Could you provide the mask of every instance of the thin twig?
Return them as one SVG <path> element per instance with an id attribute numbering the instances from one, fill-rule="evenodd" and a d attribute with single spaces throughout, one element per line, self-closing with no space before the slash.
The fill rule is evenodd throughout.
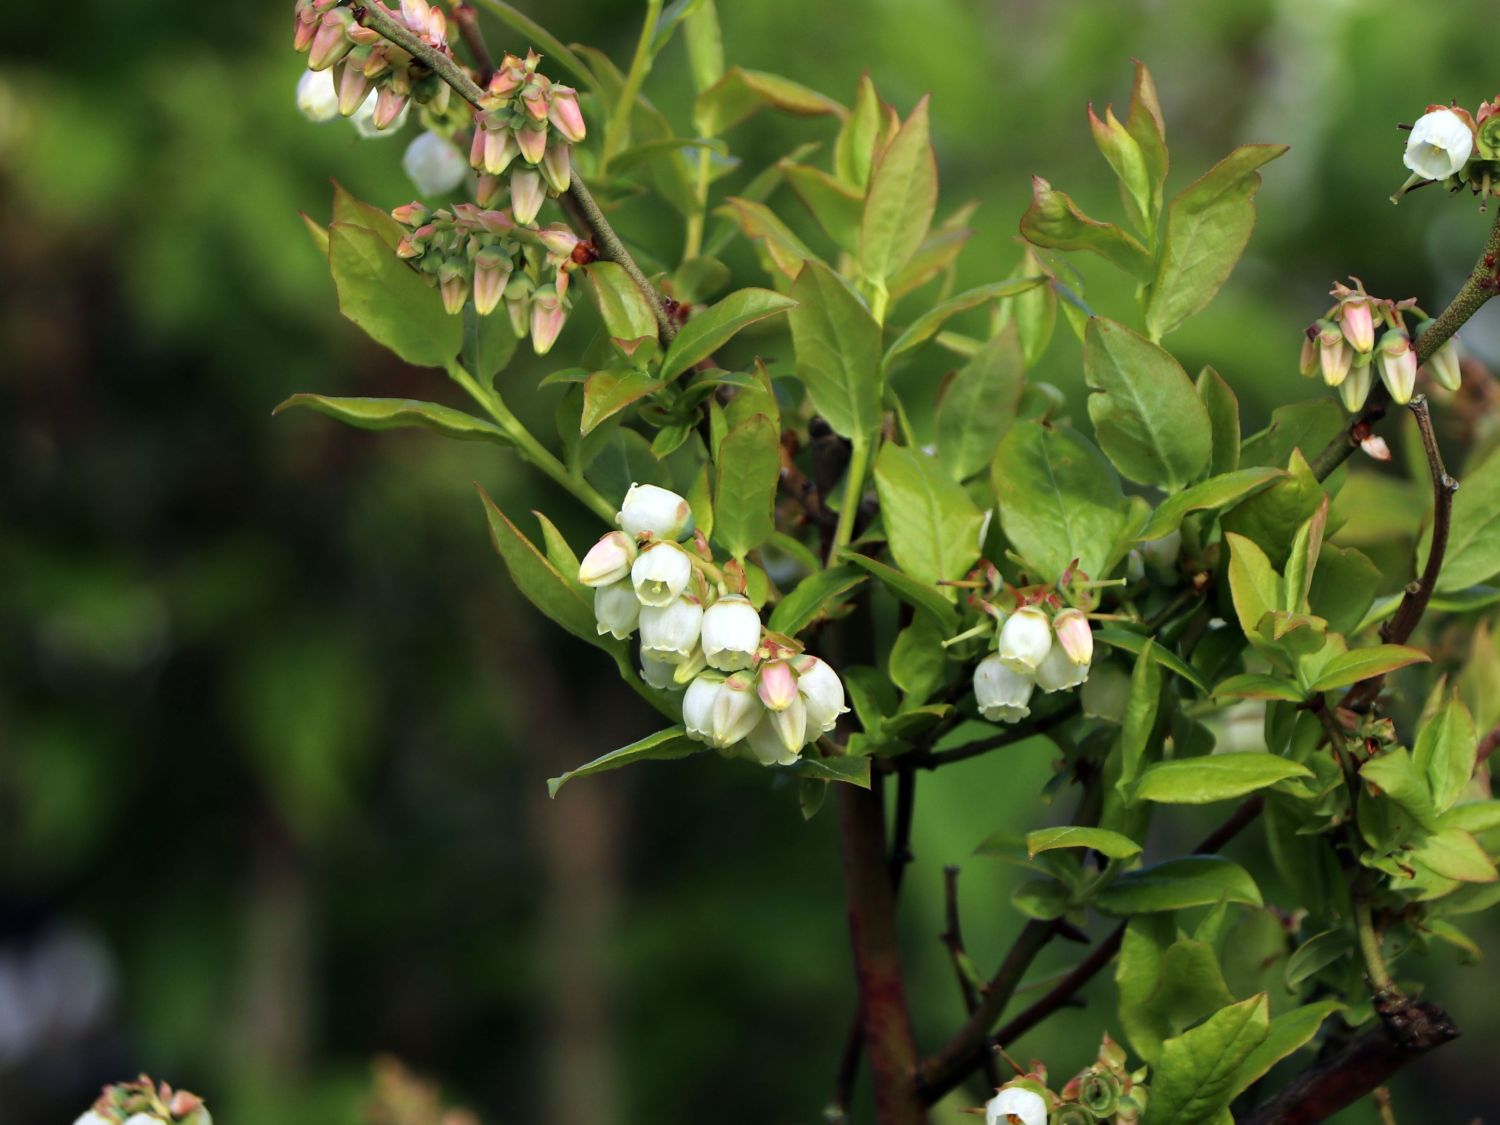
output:
<path id="1" fill-rule="evenodd" d="M 627 250 L 582 179 L 575 172 L 571 173 L 568 194 L 577 204 L 584 216 L 600 256 L 619 264 L 646 298 L 656 320 L 661 341 L 668 345 L 676 335 L 676 325 L 668 314 L 659 294 Z M 352 11 L 358 21 L 400 46 L 444 81 L 476 109 L 483 109 L 484 92 L 451 56 L 426 44 L 377 4 L 354 5 Z"/>
<path id="2" fill-rule="evenodd" d="M 1381 1125 L 1399 1125 L 1393 1108 L 1389 1090 L 1384 1086 L 1378 1086 L 1372 1093 L 1372 1098 L 1375 1102 Z"/>
<path id="3" fill-rule="evenodd" d="M 899 892 L 905 869 L 913 859 L 910 842 L 915 810 L 916 774 L 914 770 L 907 768 L 898 771 L 892 842 L 888 859 L 888 868 L 893 891 Z"/>
<path id="4" fill-rule="evenodd" d="M 910 751 L 897 761 L 904 763 L 910 762 L 912 767 L 931 770 L 980 756 L 993 750 L 1016 744 L 1052 731 L 1078 714 L 1076 702 L 1024 726 L 1015 728 L 944 751 Z"/>
<path id="5" fill-rule="evenodd" d="M 452 18 L 459 28 L 460 34 L 480 76 L 479 81 L 481 85 L 487 84 L 496 67 L 479 23 L 477 10 L 461 0 L 451 6 Z"/>
<path id="6" fill-rule="evenodd" d="M 980 1002 L 980 997 L 965 967 L 967 955 L 962 934 L 958 894 L 959 867 L 954 864 L 944 867 L 945 913 L 945 928 L 940 938 L 949 953 L 966 1014 L 972 1018 Z M 987 1085 L 998 1088 L 1002 1080 L 995 1054 L 986 1054 L 982 1064 Z"/>
<path id="7" fill-rule="evenodd" d="M 1430 600 L 1443 564 L 1450 531 L 1454 495 L 1459 483 L 1447 473 L 1438 447 L 1426 398 L 1419 395 L 1410 402 L 1410 409 L 1417 422 L 1433 485 L 1434 507 L 1431 542 L 1426 564 L 1420 577 L 1409 584 L 1396 612 L 1381 628 L 1382 641 L 1391 644 L 1404 644 L 1419 623 Z M 1354 711 L 1364 710 L 1377 698 L 1385 679 L 1383 673 L 1356 684 L 1345 697 L 1343 706 Z"/>

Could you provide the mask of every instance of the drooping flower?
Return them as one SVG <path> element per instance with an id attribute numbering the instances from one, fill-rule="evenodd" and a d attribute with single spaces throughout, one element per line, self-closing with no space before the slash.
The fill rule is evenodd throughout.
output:
<path id="1" fill-rule="evenodd" d="M 688 534 L 692 527 L 692 511 L 687 501 L 677 493 L 655 485 L 632 484 L 615 519 L 626 535 L 637 536 L 648 534 L 660 540 L 677 540 Z"/>
<path id="2" fill-rule="evenodd" d="M 702 644 L 706 660 L 711 667 L 725 671 L 734 671 L 748 667 L 753 663 L 761 636 L 761 622 L 759 614 L 747 598 L 740 595 L 726 595 L 706 609 L 702 629 Z"/>
<path id="3" fill-rule="evenodd" d="M 1403 405 L 1409 402 L 1413 394 L 1417 370 L 1417 356 L 1407 333 L 1398 329 L 1387 330 L 1381 338 L 1378 355 L 1381 377 L 1395 403 Z"/>
<path id="4" fill-rule="evenodd" d="M 688 736 L 702 742 L 713 743 L 713 716 L 715 703 L 725 680 L 721 673 L 706 671 L 695 678 L 686 690 L 682 702 L 683 725 Z"/>
<path id="5" fill-rule="evenodd" d="M 848 711 L 845 701 L 845 693 L 839 676 L 827 663 L 814 656 L 804 655 L 792 660 L 793 669 L 797 675 L 797 686 L 805 704 L 810 735 L 829 732 L 834 729 L 840 716 Z"/>
<path id="6" fill-rule="evenodd" d="M 636 594 L 643 606 L 660 608 L 672 605 L 686 590 L 692 575 L 692 564 L 687 554 L 674 543 L 662 541 L 649 545 L 635 560 L 631 568 L 631 578 Z"/>
<path id="7" fill-rule="evenodd" d="M 641 605 L 629 580 L 622 580 L 613 584 L 600 586 L 595 591 L 594 607 L 597 631 L 600 635 L 609 634 L 617 639 L 628 639 L 638 627 Z"/>
<path id="8" fill-rule="evenodd" d="M 981 715 L 987 720 L 1014 723 L 1029 716 L 1029 701 L 1035 684 L 1032 675 L 1015 671 L 1006 665 L 998 654 L 992 653 L 981 660 L 973 675 L 973 688 Z"/>
<path id="9" fill-rule="evenodd" d="M 308 120 L 317 123 L 325 123 L 337 118 L 339 101 L 338 94 L 330 70 L 306 70 L 299 79 L 296 90 L 296 103 L 299 110 Z"/>
<path id="10" fill-rule="evenodd" d="M 1057 640 L 1069 659 L 1075 664 L 1087 666 L 1091 661 L 1094 649 L 1093 633 L 1087 617 L 1082 611 L 1071 607 L 1058 611 L 1053 620 L 1053 627 Z"/>
<path id="11" fill-rule="evenodd" d="M 1348 373 L 1354 357 L 1354 352 L 1339 326 L 1328 320 L 1319 321 L 1318 341 L 1320 365 L 1323 379 L 1326 385 L 1336 387 L 1343 382 Z"/>
<path id="12" fill-rule="evenodd" d="M 688 685 L 676 683 L 675 676 L 678 665 L 658 658 L 643 650 L 640 655 L 641 673 L 643 680 L 650 686 L 658 690 L 680 690 Z"/>
<path id="13" fill-rule="evenodd" d="M 463 182 L 469 171 L 469 167 L 461 152 L 447 139 L 431 131 L 425 131 L 412 141 L 403 154 L 402 163 L 403 169 L 422 195 L 442 195 L 456 190 Z"/>
<path id="14" fill-rule="evenodd" d="M 1367 362 L 1352 364 L 1347 376 L 1338 386 L 1340 397 L 1346 409 L 1351 413 L 1355 413 L 1362 409 L 1371 388 L 1373 376 L 1371 362 Z"/>
<path id="15" fill-rule="evenodd" d="M 1342 300 L 1338 310 L 1339 326 L 1343 335 L 1353 349 L 1359 353 L 1368 353 L 1374 348 L 1374 323 L 1371 301 L 1359 293 Z"/>
<path id="16" fill-rule="evenodd" d="M 726 748 L 746 738 L 766 714 L 756 691 L 754 677 L 749 671 L 741 671 L 730 675 L 724 682 L 714 702 L 712 721 L 712 744 L 720 748 Z"/>
<path id="17" fill-rule="evenodd" d="M 759 721 L 746 737 L 747 744 L 758 761 L 764 765 L 790 765 L 797 761 L 798 753 L 786 745 L 778 728 L 772 721 L 772 712 L 763 712 Z"/>
<path id="18" fill-rule="evenodd" d="M 1048 1115 L 1047 1103 L 1041 1095 L 1022 1087 L 1012 1086 L 1000 1090 L 985 1106 L 986 1125 L 1047 1125 Z"/>
<path id="19" fill-rule="evenodd" d="M 1001 662 L 1013 671 L 1030 674 L 1040 665 L 1052 645 L 1052 627 L 1045 612 L 1037 606 L 1021 606 L 1007 619 L 1001 629 L 998 640 L 998 655 Z"/>
<path id="20" fill-rule="evenodd" d="M 639 627 L 642 653 L 671 664 L 681 664 L 691 659 L 697 649 L 704 610 L 695 598 L 679 597 L 665 606 L 643 604 L 640 612 Z"/>
<path id="21" fill-rule="evenodd" d="M 1460 389 L 1462 381 L 1461 364 L 1461 354 L 1456 335 L 1443 342 L 1428 360 L 1427 366 L 1436 382 L 1448 391 L 1456 391 Z"/>
<path id="22" fill-rule="evenodd" d="M 1473 129 L 1463 116 L 1448 107 L 1433 107 L 1415 122 L 1409 134 L 1403 161 L 1407 168 L 1428 180 L 1443 180 L 1461 170 L 1472 155 L 1474 140 Z"/>

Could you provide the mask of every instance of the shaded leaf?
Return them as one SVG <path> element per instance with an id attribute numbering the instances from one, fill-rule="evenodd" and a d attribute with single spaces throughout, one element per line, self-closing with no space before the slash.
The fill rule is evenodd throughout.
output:
<path id="1" fill-rule="evenodd" d="M 740 331 L 751 324 L 795 307 L 796 301 L 766 289 L 746 288 L 731 294 L 694 317 L 682 326 L 663 359 L 659 375 L 662 380 L 670 380 L 711 355 Z"/>
<path id="2" fill-rule="evenodd" d="M 865 581 L 864 575 L 849 566 L 838 566 L 811 574 L 800 582 L 777 604 L 768 621 L 768 628 L 772 631 L 794 636 L 818 618 L 828 605 Z"/>
<path id="3" fill-rule="evenodd" d="M 1014 423 L 1024 385 L 1024 364 L 1015 331 L 1008 329 L 987 342 L 948 384 L 937 406 L 936 419 L 938 455 L 956 481 L 969 478 L 988 466 L 1004 436 Z"/>
<path id="4" fill-rule="evenodd" d="M 661 761 L 681 759 L 709 749 L 705 744 L 689 738 L 681 726 L 658 732 L 629 745 L 618 749 L 548 780 L 549 796 L 555 798 L 562 786 L 572 779 L 606 772 L 644 761 Z"/>
<path id="5" fill-rule="evenodd" d="M 1147 524 L 1136 537 L 1139 542 L 1163 537 L 1178 529 L 1184 517 L 1192 511 L 1224 508 L 1286 476 L 1285 471 L 1268 467 L 1252 467 L 1215 476 L 1171 496 L 1156 508 Z"/>
<path id="6" fill-rule="evenodd" d="M 768 107 L 797 116 L 847 115 L 847 109 L 839 103 L 810 88 L 778 75 L 733 66 L 720 80 L 700 94 L 695 101 L 693 112 L 695 126 L 700 134 L 712 138 Z"/>
<path id="7" fill-rule="evenodd" d="M 1195 855 L 1167 861 L 1123 874 L 1093 898 L 1099 910 L 1118 915 L 1158 912 L 1213 904 L 1223 901 L 1260 906 L 1262 901 L 1258 886 L 1243 867 L 1219 856 Z"/>
<path id="8" fill-rule="evenodd" d="M 504 444 L 511 443 L 507 434 L 493 423 L 442 405 L 416 400 L 372 398 L 345 398 L 299 393 L 288 398 L 276 407 L 273 414 L 297 407 L 306 407 L 362 429 L 379 430 L 414 427 L 429 429 L 452 438 L 495 441 Z"/>
<path id="9" fill-rule="evenodd" d="M 716 477 L 714 506 L 716 521 L 713 533 L 714 540 L 739 559 L 768 539 L 774 528 L 773 510 L 780 469 L 780 438 L 777 425 L 763 414 L 756 414 L 728 431 L 715 455 Z"/>
<path id="10" fill-rule="evenodd" d="M 874 476 L 890 550 L 900 568 L 917 580 L 935 585 L 941 581 L 961 578 L 978 558 L 980 547 L 979 535 L 986 519 L 961 486 L 944 473 L 936 459 L 907 447 L 886 443 L 876 459 Z"/>

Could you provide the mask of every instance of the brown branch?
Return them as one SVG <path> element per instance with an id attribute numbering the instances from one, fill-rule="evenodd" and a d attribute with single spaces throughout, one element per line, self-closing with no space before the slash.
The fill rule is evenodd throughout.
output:
<path id="1" fill-rule="evenodd" d="M 1434 432 L 1426 396 L 1417 396 L 1410 404 L 1410 409 L 1417 422 L 1433 485 L 1434 497 L 1433 529 L 1428 558 L 1420 577 L 1408 585 L 1396 612 L 1381 628 L 1382 641 L 1391 644 L 1404 644 L 1414 631 L 1426 610 L 1443 564 L 1450 531 L 1453 499 L 1459 483 L 1446 471 Z M 1384 673 L 1355 684 L 1345 697 L 1343 706 L 1354 711 L 1364 710 L 1377 698 L 1385 679 Z"/>
<path id="2" fill-rule="evenodd" d="M 1450 303 L 1414 343 L 1419 365 L 1426 364 L 1440 347 L 1491 298 L 1500 293 L 1500 276 L 1495 268 L 1500 256 L 1500 211 L 1474 267 Z M 1362 412 L 1311 461 L 1310 466 L 1319 481 L 1324 480 L 1343 464 L 1383 416 L 1390 401 L 1383 384 L 1378 384 L 1372 391 Z"/>
<path id="3" fill-rule="evenodd" d="M 910 845 L 915 805 L 916 773 L 908 767 L 897 772 L 897 790 L 893 829 L 893 839 L 888 860 L 888 868 L 891 885 L 894 892 L 899 893 L 905 869 L 914 858 Z"/>
<path id="4" fill-rule="evenodd" d="M 1433 1003 L 1407 1005 L 1394 1029 L 1389 1021 L 1375 1025 L 1330 1058 L 1314 1063 L 1264 1105 L 1242 1120 L 1240 1125 L 1310 1125 L 1322 1121 L 1383 1085 L 1392 1075 L 1434 1049 L 1458 1037 L 1460 1033 L 1445 1011 Z"/>
<path id="5" fill-rule="evenodd" d="M 451 5 L 452 18 L 457 25 L 462 39 L 479 74 L 479 84 L 487 84 L 496 67 L 479 23 L 477 10 L 461 0 Z"/>
<path id="6" fill-rule="evenodd" d="M 954 865 L 944 867 L 945 911 L 945 929 L 939 937 L 949 954 L 966 1014 L 972 1018 L 980 1003 L 980 996 L 964 967 L 967 955 L 962 934 L 958 895 L 959 866 Z M 997 1061 L 993 1053 L 987 1053 L 982 1063 L 987 1085 L 998 1088 L 1002 1080 Z"/>
<path id="7" fill-rule="evenodd" d="M 990 1036 L 986 1027 L 975 1040 L 960 1044 L 952 1042 L 939 1053 L 946 1060 L 942 1069 L 924 1064 L 919 1071 L 919 1085 L 923 1099 L 929 1103 L 937 1101 L 978 1067 L 989 1053 L 991 1044 L 1009 1044 L 1062 1008 L 1072 1005 L 1076 993 L 1113 960 L 1123 941 L 1125 924 L 1121 923 L 1081 962 L 1043 996 Z M 1230 817 L 1194 849 L 1194 854 L 1217 852 L 1259 816 L 1265 799 L 1256 794 L 1243 802 Z"/>
<path id="8" fill-rule="evenodd" d="M 582 179 L 575 172 L 570 175 L 568 194 L 582 212 L 600 256 L 619 264 L 646 298 L 656 320 L 661 341 L 668 345 L 676 335 L 676 326 L 667 312 L 660 295 L 631 256 Z M 350 8 L 357 21 L 400 46 L 445 82 L 476 109 L 484 110 L 484 91 L 447 52 L 438 50 L 424 42 L 376 3 L 364 5 L 357 4 Z"/>
<path id="9" fill-rule="evenodd" d="M 918 1058 L 902 978 L 895 910 L 895 895 L 886 848 L 882 787 L 878 781 L 868 790 L 841 785 L 839 796 L 842 854 L 846 899 L 867 1054 L 873 1078 L 878 1125 L 925 1125 L 926 1113 L 912 1080 Z"/>

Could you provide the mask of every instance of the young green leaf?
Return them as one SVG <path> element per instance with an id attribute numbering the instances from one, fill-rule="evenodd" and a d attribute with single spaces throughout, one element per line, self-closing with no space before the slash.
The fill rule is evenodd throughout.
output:
<path id="1" fill-rule="evenodd" d="M 1180 365 L 1170 354 L 1116 322 L 1095 317 L 1089 320 L 1084 347 L 1084 374 L 1092 393 L 1087 404 L 1101 448 L 1128 479 L 1174 491 L 1187 485 L 1207 468 L 1212 449 L 1212 428 L 1206 408 Z"/>
<path id="2" fill-rule="evenodd" d="M 998 517 L 1008 540 L 1036 571 L 1032 578 L 1053 582 L 1076 559 L 1083 573 L 1101 579 L 1113 545 L 1128 525 L 1129 510 L 1113 467 L 1083 435 L 1066 427 L 1050 428 L 1035 422 L 1019 422 L 1004 436 L 993 463 L 993 481 L 1000 504 Z"/>
<path id="3" fill-rule="evenodd" d="M 1171 860 L 1124 874 L 1095 896 L 1094 903 L 1101 911 L 1117 915 L 1159 912 L 1213 904 L 1223 901 L 1258 906 L 1263 904 L 1258 887 L 1245 869 L 1229 860 L 1214 855 L 1193 855 Z"/>
<path id="4" fill-rule="evenodd" d="M 787 163 L 783 169 L 787 181 L 812 216 L 840 249 L 852 254 L 858 251 L 860 226 L 864 203 L 863 194 L 820 169 L 805 165 Z"/>
<path id="5" fill-rule="evenodd" d="M 1155 737 L 1162 685 L 1160 666 L 1151 658 L 1156 644 L 1147 638 L 1137 657 L 1132 673 L 1129 693 L 1122 722 L 1119 746 L 1120 772 L 1115 789 L 1128 803 L 1132 802 L 1135 783 L 1148 757 L 1160 754 L 1161 740 Z"/>
<path id="6" fill-rule="evenodd" d="M 588 282 L 587 287 L 600 311 L 606 331 L 615 345 L 626 358 L 635 359 L 640 351 L 639 361 L 645 362 L 655 354 L 658 328 L 651 308 L 640 289 L 616 262 L 601 260 L 590 264 L 584 272 Z"/>
<path id="7" fill-rule="evenodd" d="M 1473 717 L 1455 688 L 1438 711 L 1420 728 L 1413 751 L 1413 759 L 1416 769 L 1425 777 L 1437 812 L 1443 812 L 1449 809 L 1468 785 L 1474 773 L 1477 757 L 1478 735 Z"/>
<path id="8" fill-rule="evenodd" d="M 1061 826 L 1029 832 L 1026 837 L 1026 848 L 1029 856 L 1056 849 L 1079 847 L 1091 849 L 1113 859 L 1126 859 L 1141 852 L 1141 845 L 1120 833 L 1098 828 L 1075 826 Z"/>
<path id="9" fill-rule="evenodd" d="M 978 558 L 981 544 L 979 538 L 985 519 L 963 488 L 948 476 L 934 458 L 900 445 L 888 444 L 882 447 L 875 465 L 874 476 L 891 553 L 902 570 L 919 581 L 931 584 L 961 578 Z"/>
<path id="10" fill-rule="evenodd" d="M 1147 541 L 1167 535 L 1179 528 L 1184 517 L 1192 511 L 1222 509 L 1264 488 L 1287 475 L 1285 471 L 1268 467 L 1252 467 L 1211 477 L 1166 499 L 1153 513 L 1151 518 L 1137 536 L 1137 541 Z"/>
<path id="11" fill-rule="evenodd" d="M 1135 788 L 1135 798 L 1170 804 L 1203 804 L 1240 797 L 1293 777 L 1313 777 L 1312 771 L 1300 764 L 1270 753 L 1258 751 L 1235 751 L 1191 759 L 1160 762 L 1150 766 L 1141 773 Z"/>
<path id="12" fill-rule="evenodd" d="M 1369 786 L 1404 809 L 1422 827 L 1430 831 L 1436 828 L 1436 811 L 1426 777 L 1413 763 L 1411 754 L 1403 747 L 1394 747 L 1365 762 L 1359 769 L 1360 778 Z"/>
<path id="13" fill-rule="evenodd" d="M 763 542 L 774 530 L 773 510 L 780 467 L 780 436 L 776 424 L 763 414 L 756 414 L 727 432 L 715 456 L 716 478 L 714 508 L 716 513 L 715 540 L 739 560 Z"/>
<path id="14" fill-rule="evenodd" d="M 1173 940 L 1161 916 L 1144 915 L 1135 917 L 1127 927 L 1117 974 L 1120 1020 L 1133 1049 L 1150 1065 L 1158 1060 L 1163 1042 L 1233 1001 L 1213 945 L 1200 939 L 1184 938 Z"/>
<path id="15" fill-rule="evenodd" d="M 1267 614 L 1275 612 L 1282 603 L 1282 580 L 1259 545 L 1243 536 L 1230 532 L 1224 538 L 1230 549 L 1229 576 L 1232 601 L 1242 630 L 1253 642 L 1260 637 L 1260 624 Z"/>
<path id="16" fill-rule="evenodd" d="M 920 705 L 940 687 L 946 674 L 947 658 L 942 644 L 944 636 L 929 614 L 915 616 L 910 624 L 901 630 L 892 646 L 888 662 L 888 668 L 891 680 L 904 694 L 903 707 Z"/>
<path id="17" fill-rule="evenodd" d="M 1151 214 L 1153 184 L 1139 143 L 1113 114 L 1112 107 L 1107 107 L 1105 118 L 1101 120 L 1089 105 L 1088 118 L 1096 145 L 1120 181 L 1121 196 L 1132 225 L 1146 236 L 1149 243 L 1154 236 L 1154 223 Z"/>
<path id="18" fill-rule="evenodd" d="M 1238 400 L 1226 381 L 1211 366 L 1205 366 L 1195 382 L 1195 388 L 1209 415 L 1212 435 L 1212 451 L 1209 469 L 1210 476 L 1219 476 L 1233 472 L 1239 467 L 1241 439 Z"/>
<path id="19" fill-rule="evenodd" d="M 871 784 L 871 761 L 867 755 L 821 758 L 804 755 L 786 771 L 796 777 L 851 784 L 859 788 L 869 789 Z"/>
<path id="20" fill-rule="evenodd" d="M 612 368 L 592 373 L 584 382 L 584 400 L 579 429 L 580 435 L 587 435 L 608 419 L 650 394 L 662 389 L 663 383 L 645 370 L 633 368 Z"/>
<path id="21" fill-rule="evenodd" d="M 1213 696 L 1221 698 L 1233 697 L 1251 699 L 1279 700 L 1301 704 L 1305 699 L 1305 692 L 1296 684 L 1284 678 L 1264 673 L 1248 673 L 1231 676 L 1214 687 Z"/>
<path id="22" fill-rule="evenodd" d="M 1121 628 L 1102 627 L 1094 629 L 1094 638 L 1097 643 L 1111 646 L 1138 656 L 1149 649 L 1150 660 L 1185 680 L 1202 693 L 1208 694 L 1208 686 L 1196 670 L 1164 646 L 1150 643 L 1152 638 Z"/>
<path id="23" fill-rule="evenodd" d="M 1015 331 L 1009 328 L 986 343 L 974 357 L 952 377 L 937 405 L 936 418 L 938 456 L 955 480 L 963 481 L 988 467 L 1004 435 L 1014 423 L 1024 385 L 1024 364 Z"/>
<path id="24" fill-rule="evenodd" d="M 818 618 L 829 605 L 865 581 L 864 576 L 850 566 L 838 566 L 811 574 L 800 582 L 777 604 L 768 621 L 768 629 L 793 637 Z"/>
<path id="25" fill-rule="evenodd" d="M 927 235 L 937 202 L 937 165 L 929 134 L 928 100 L 924 95 L 891 141 L 880 151 L 871 170 L 860 227 L 859 264 L 866 277 L 882 283 L 894 276 L 909 262 Z"/>
<path id="26" fill-rule="evenodd" d="M 693 111 L 694 123 L 700 135 L 714 137 L 768 107 L 796 116 L 835 115 L 843 119 L 849 112 L 843 105 L 810 88 L 778 75 L 733 66 L 723 77 L 696 98 Z"/>
<path id="27" fill-rule="evenodd" d="M 609 771 L 644 761 L 664 761 L 682 759 L 706 750 L 707 745 L 688 737 L 684 729 L 679 726 L 661 731 L 611 752 L 547 781 L 549 796 L 555 798 L 559 790 L 572 779 Z"/>
<path id="28" fill-rule="evenodd" d="M 790 293 L 796 304 L 789 316 L 796 361 L 795 372 L 807 389 L 814 407 L 837 433 L 852 440 L 869 441 L 881 423 L 883 386 L 879 348 L 881 331 L 862 300 L 844 280 L 821 262 L 806 261 Z"/>
<path id="29" fill-rule="evenodd" d="M 881 102 L 867 72 L 861 76 L 852 110 L 843 123 L 835 143 L 834 166 L 839 178 L 862 194 L 867 186 L 882 118 Z"/>
<path id="30" fill-rule="evenodd" d="M 1411 860 L 1446 878 L 1468 883 L 1485 883 L 1497 881 L 1495 864 L 1471 833 L 1459 829 L 1449 828 L 1435 833 L 1425 839 L 1411 852 Z"/>
<path id="31" fill-rule="evenodd" d="M 1287 990 L 1300 991 L 1303 984 L 1322 970 L 1352 953 L 1355 947 L 1351 933 L 1342 926 L 1320 932 L 1307 939 L 1289 957 L 1283 973 Z"/>
<path id="32" fill-rule="evenodd" d="M 368 430 L 382 430 L 411 427 L 425 428 L 453 438 L 472 440 L 487 440 L 509 445 L 510 437 L 493 423 L 442 405 L 415 400 L 371 398 L 345 398 L 299 393 L 288 398 L 276 407 L 273 414 L 297 407 L 309 408 L 356 427 Z"/>
<path id="33" fill-rule="evenodd" d="M 913 607 L 930 613 L 948 636 L 958 631 L 958 612 L 937 588 L 917 580 L 899 570 L 879 561 L 846 549 L 838 556 L 844 561 L 859 567 L 878 579 L 895 596 Z"/>
<path id="34" fill-rule="evenodd" d="M 1145 63 L 1136 60 L 1133 86 L 1125 126 L 1140 148 L 1151 187 L 1148 211 L 1149 224 L 1154 227 L 1161 212 L 1163 200 L 1163 186 L 1169 169 L 1169 157 L 1165 139 L 1164 121 L 1153 80 Z"/>
<path id="35" fill-rule="evenodd" d="M 1256 169 L 1288 151 L 1286 145 L 1248 145 L 1239 147 L 1183 191 L 1169 205 L 1160 259 L 1144 318 L 1151 339 L 1158 340 L 1208 304 L 1224 284 L 1248 242 L 1255 220 L 1254 198 L 1262 179 Z"/>
<path id="36" fill-rule="evenodd" d="M 888 370 L 896 360 L 931 339 L 949 318 L 992 301 L 1017 297 L 1040 287 L 1046 279 L 1038 275 L 982 285 L 959 294 L 940 303 L 918 317 L 899 335 L 886 351 L 885 360 Z"/>
<path id="37" fill-rule="evenodd" d="M 1240 1070 L 1269 1037 L 1269 1007 L 1266 995 L 1262 993 L 1236 1004 L 1227 1006 L 1197 1026 L 1163 1043 L 1161 1055 L 1153 1072 L 1144 1125 L 1212 1125 L 1228 1120 L 1228 1107 L 1237 1092 Z"/>
<path id="38" fill-rule="evenodd" d="M 1092 251 L 1141 281 L 1150 279 L 1153 266 L 1151 257 L 1138 241 L 1116 225 L 1091 219 L 1082 213 L 1070 197 L 1056 190 L 1044 178 L 1033 176 L 1033 199 L 1021 222 L 1021 234 L 1033 245 L 1047 249 Z"/>
<path id="39" fill-rule="evenodd" d="M 724 75 L 725 65 L 721 29 L 714 0 L 697 0 L 688 4 L 682 18 L 683 35 L 688 55 L 695 94 L 701 94 L 720 80 Z"/>
<path id="40" fill-rule="evenodd" d="M 428 285 L 394 253 L 379 235 L 365 228 L 337 222 L 329 230 L 329 258 L 341 313 L 406 362 L 419 366 L 441 367 L 458 355 L 463 345 L 463 318 L 447 315 L 437 289 Z"/>
<path id="41" fill-rule="evenodd" d="M 1337 656 L 1326 665 L 1310 687 L 1313 692 L 1329 691 L 1342 687 L 1416 663 L 1430 661 L 1430 655 L 1416 649 L 1399 645 L 1379 645 L 1350 651 Z"/>
<path id="42" fill-rule="evenodd" d="M 738 197 L 729 197 L 718 211 L 738 227 L 745 238 L 757 245 L 764 255 L 763 261 L 767 266 L 790 281 L 796 279 L 806 261 L 816 259 L 817 255 L 773 212 L 762 203 Z"/>
<path id="43" fill-rule="evenodd" d="M 1287 564 L 1296 530 L 1317 512 L 1326 499 L 1326 493 L 1298 449 L 1290 454 L 1286 476 L 1243 500 L 1223 515 L 1221 525 L 1226 532 L 1234 532 L 1255 542 L 1267 555 L 1272 565 L 1279 569 Z"/>
<path id="44" fill-rule="evenodd" d="M 663 359 L 660 374 L 661 379 L 670 380 L 711 355 L 740 331 L 749 325 L 795 307 L 796 301 L 766 289 L 748 288 L 735 292 L 692 318 L 679 331 Z"/>

